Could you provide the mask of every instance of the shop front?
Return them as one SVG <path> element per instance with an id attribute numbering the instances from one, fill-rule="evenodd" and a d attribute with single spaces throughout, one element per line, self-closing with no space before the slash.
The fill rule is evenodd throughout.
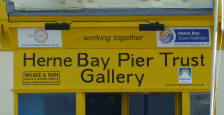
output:
<path id="1" fill-rule="evenodd" d="M 125 114 L 136 115 L 141 113 L 142 115 L 153 114 L 190 114 L 190 104 L 191 110 L 197 113 L 197 109 L 204 109 L 208 112 L 209 103 L 209 96 L 211 65 L 212 56 L 210 27 L 173 27 L 168 29 L 163 32 L 139 31 L 137 24 L 127 27 L 118 25 L 114 22 L 112 27 L 80 27 L 66 31 L 40 30 L 40 28 L 20 28 L 15 31 L 11 30 L 14 36 L 17 32 L 20 41 L 18 45 L 22 46 L 33 45 L 35 46 L 41 43 L 34 43 L 27 41 L 23 41 L 23 38 L 36 39 L 44 40 L 46 36 L 61 35 L 61 36 L 52 37 L 54 42 L 45 45 L 65 46 L 61 48 L 21 48 L 14 50 L 14 84 L 15 100 L 18 106 L 18 115 L 33 113 L 42 114 L 41 112 L 51 111 L 49 114 L 68 112 L 68 115 L 76 113 L 82 115 L 86 114 L 91 115 L 97 115 L 107 113 L 112 115 Z M 165 44 L 159 44 L 163 34 L 168 34 L 165 39 L 176 37 L 180 38 L 194 37 L 202 40 L 206 39 L 209 41 L 200 43 L 192 42 L 173 43 L 173 47 L 166 47 Z M 183 45 L 189 46 L 189 44 L 194 46 L 188 47 L 179 47 Z M 200 47 L 193 47 L 198 44 L 203 45 Z M 199 35 L 192 35 L 195 31 Z M 94 25 L 99 23 L 89 23 Z M 37 108 L 39 113 L 35 112 Z M 206 101 L 203 103 L 199 102 Z"/>
<path id="2" fill-rule="evenodd" d="M 181 14 L 177 15 L 161 15 L 155 16 L 153 15 L 127 16 L 27 16 L 16 15 L 19 13 L 12 13 L 7 19 L 1 19 L 2 31 L 2 50 L 13 52 L 13 77 L 14 115 L 110 115 L 209 115 L 212 64 L 213 18 L 212 14 L 202 14 L 198 15 L 185 15 Z M 49 30 L 46 29 L 48 24 L 56 25 L 61 24 L 69 25 L 69 28 L 61 28 L 57 26 Z M 163 24 L 165 28 L 157 28 L 153 31 L 149 31 L 156 22 Z"/>

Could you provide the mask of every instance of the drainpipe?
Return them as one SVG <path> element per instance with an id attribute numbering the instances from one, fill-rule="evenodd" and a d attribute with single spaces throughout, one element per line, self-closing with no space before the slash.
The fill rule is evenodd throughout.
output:
<path id="1" fill-rule="evenodd" d="M 217 40 L 218 30 L 217 32 L 218 26 L 218 13 L 219 7 L 218 9 L 219 4 L 219 0 L 216 0 L 215 8 L 214 15 L 215 13 L 214 20 L 214 30 L 213 45 L 213 53 L 212 68 L 212 74 L 211 85 L 211 89 L 210 104 L 210 115 L 214 115 L 214 109 L 215 105 L 214 107 L 215 93 L 215 80 L 216 76 L 215 78 L 216 72 L 216 58 L 217 52 L 216 54 L 217 46 Z"/>

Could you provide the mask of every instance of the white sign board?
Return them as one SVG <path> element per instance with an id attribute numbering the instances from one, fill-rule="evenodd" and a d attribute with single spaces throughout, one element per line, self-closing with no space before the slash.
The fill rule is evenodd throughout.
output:
<path id="1" fill-rule="evenodd" d="M 18 28 L 18 46 L 21 47 L 62 47 L 62 39 L 61 30 L 46 30 L 42 28 Z"/>

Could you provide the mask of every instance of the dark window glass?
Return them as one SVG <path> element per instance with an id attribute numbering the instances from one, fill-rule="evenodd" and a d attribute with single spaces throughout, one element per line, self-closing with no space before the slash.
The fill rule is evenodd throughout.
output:
<path id="1" fill-rule="evenodd" d="M 191 99 L 190 103 L 191 101 L 190 105 L 191 111 L 191 115 L 209 115 L 210 111 L 210 94 L 208 93 L 192 93 L 190 99 Z"/>
<path id="2" fill-rule="evenodd" d="M 130 100 L 130 105 L 129 112 L 130 110 L 130 115 L 174 115 L 175 113 L 175 95 L 173 94 L 131 94 L 129 98 Z"/>
<path id="3" fill-rule="evenodd" d="M 19 94 L 18 100 L 19 104 L 19 115 L 75 115 L 76 113 L 76 99 L 75 94 Z"/>
<path id="4" fill-rule="evenodd" d="M 86 115 L 121 115 L 121 94 L 86 94 Z"/>

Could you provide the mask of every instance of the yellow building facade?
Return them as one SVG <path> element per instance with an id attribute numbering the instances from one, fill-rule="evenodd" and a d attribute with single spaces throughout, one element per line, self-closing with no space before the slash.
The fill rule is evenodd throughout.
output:
<path id="1" fill-rule="evenodd" d="M 11 90 L 14 100 L 13 105 L 13 115 L 26 115 L 35 111 L 37 115 L 46 114 L 63 113 L 63 111 L 70 111 L 68 115 L 72 114 L 81 115 L 96 115 L 105 111 L 112 114 L 131 115 L 139 114 L 144 115 L 154 114 L 181 115 L 192 115 L 209 114 L 209 95 L 211 86 L 212 56 L 214 24 L 214 13 L 186 15 L 182 14 L 158 15 L 126 15 L 120 16 L 116 15 L 110 16 L 67 16 L 21 15 L 10 15 L 6 10 L 6 2 L 0 1 L 0 30 L 1 52 L 11 52 L 13 58 L 12 63 L 13 78 Z M 32 103 L 31 99 L 38 100 L 46 94 L 49 97 L 41 104 Z M 164 31 L 159 30 L 158 25 L 155 21 L 165 25 Z M 48 24 L 53 24 L 53 30 L 45 30 Z M 155 23 L 157 30 L 149 31 Z M 45 106 L 45 113 L 39 106 Z M 221 37 L 221 31 L 219 28 L 219 41 Z M 219 27 L 221 24 L 221 16 L 220 14 Z M 68 24 L 70 28 L 65 30 Z M 68 109 L 73 106 L 75 109 Z M 95 105 L 95 109 L 90 109 Z M 105 101 L 104 105 L 101 104 Z M 108 107 L 106 106 L 108 101 Z M 42 103 L 42 101 L 37 102 Z M 59 111 L 51 112 L 57 110 Z"/>

